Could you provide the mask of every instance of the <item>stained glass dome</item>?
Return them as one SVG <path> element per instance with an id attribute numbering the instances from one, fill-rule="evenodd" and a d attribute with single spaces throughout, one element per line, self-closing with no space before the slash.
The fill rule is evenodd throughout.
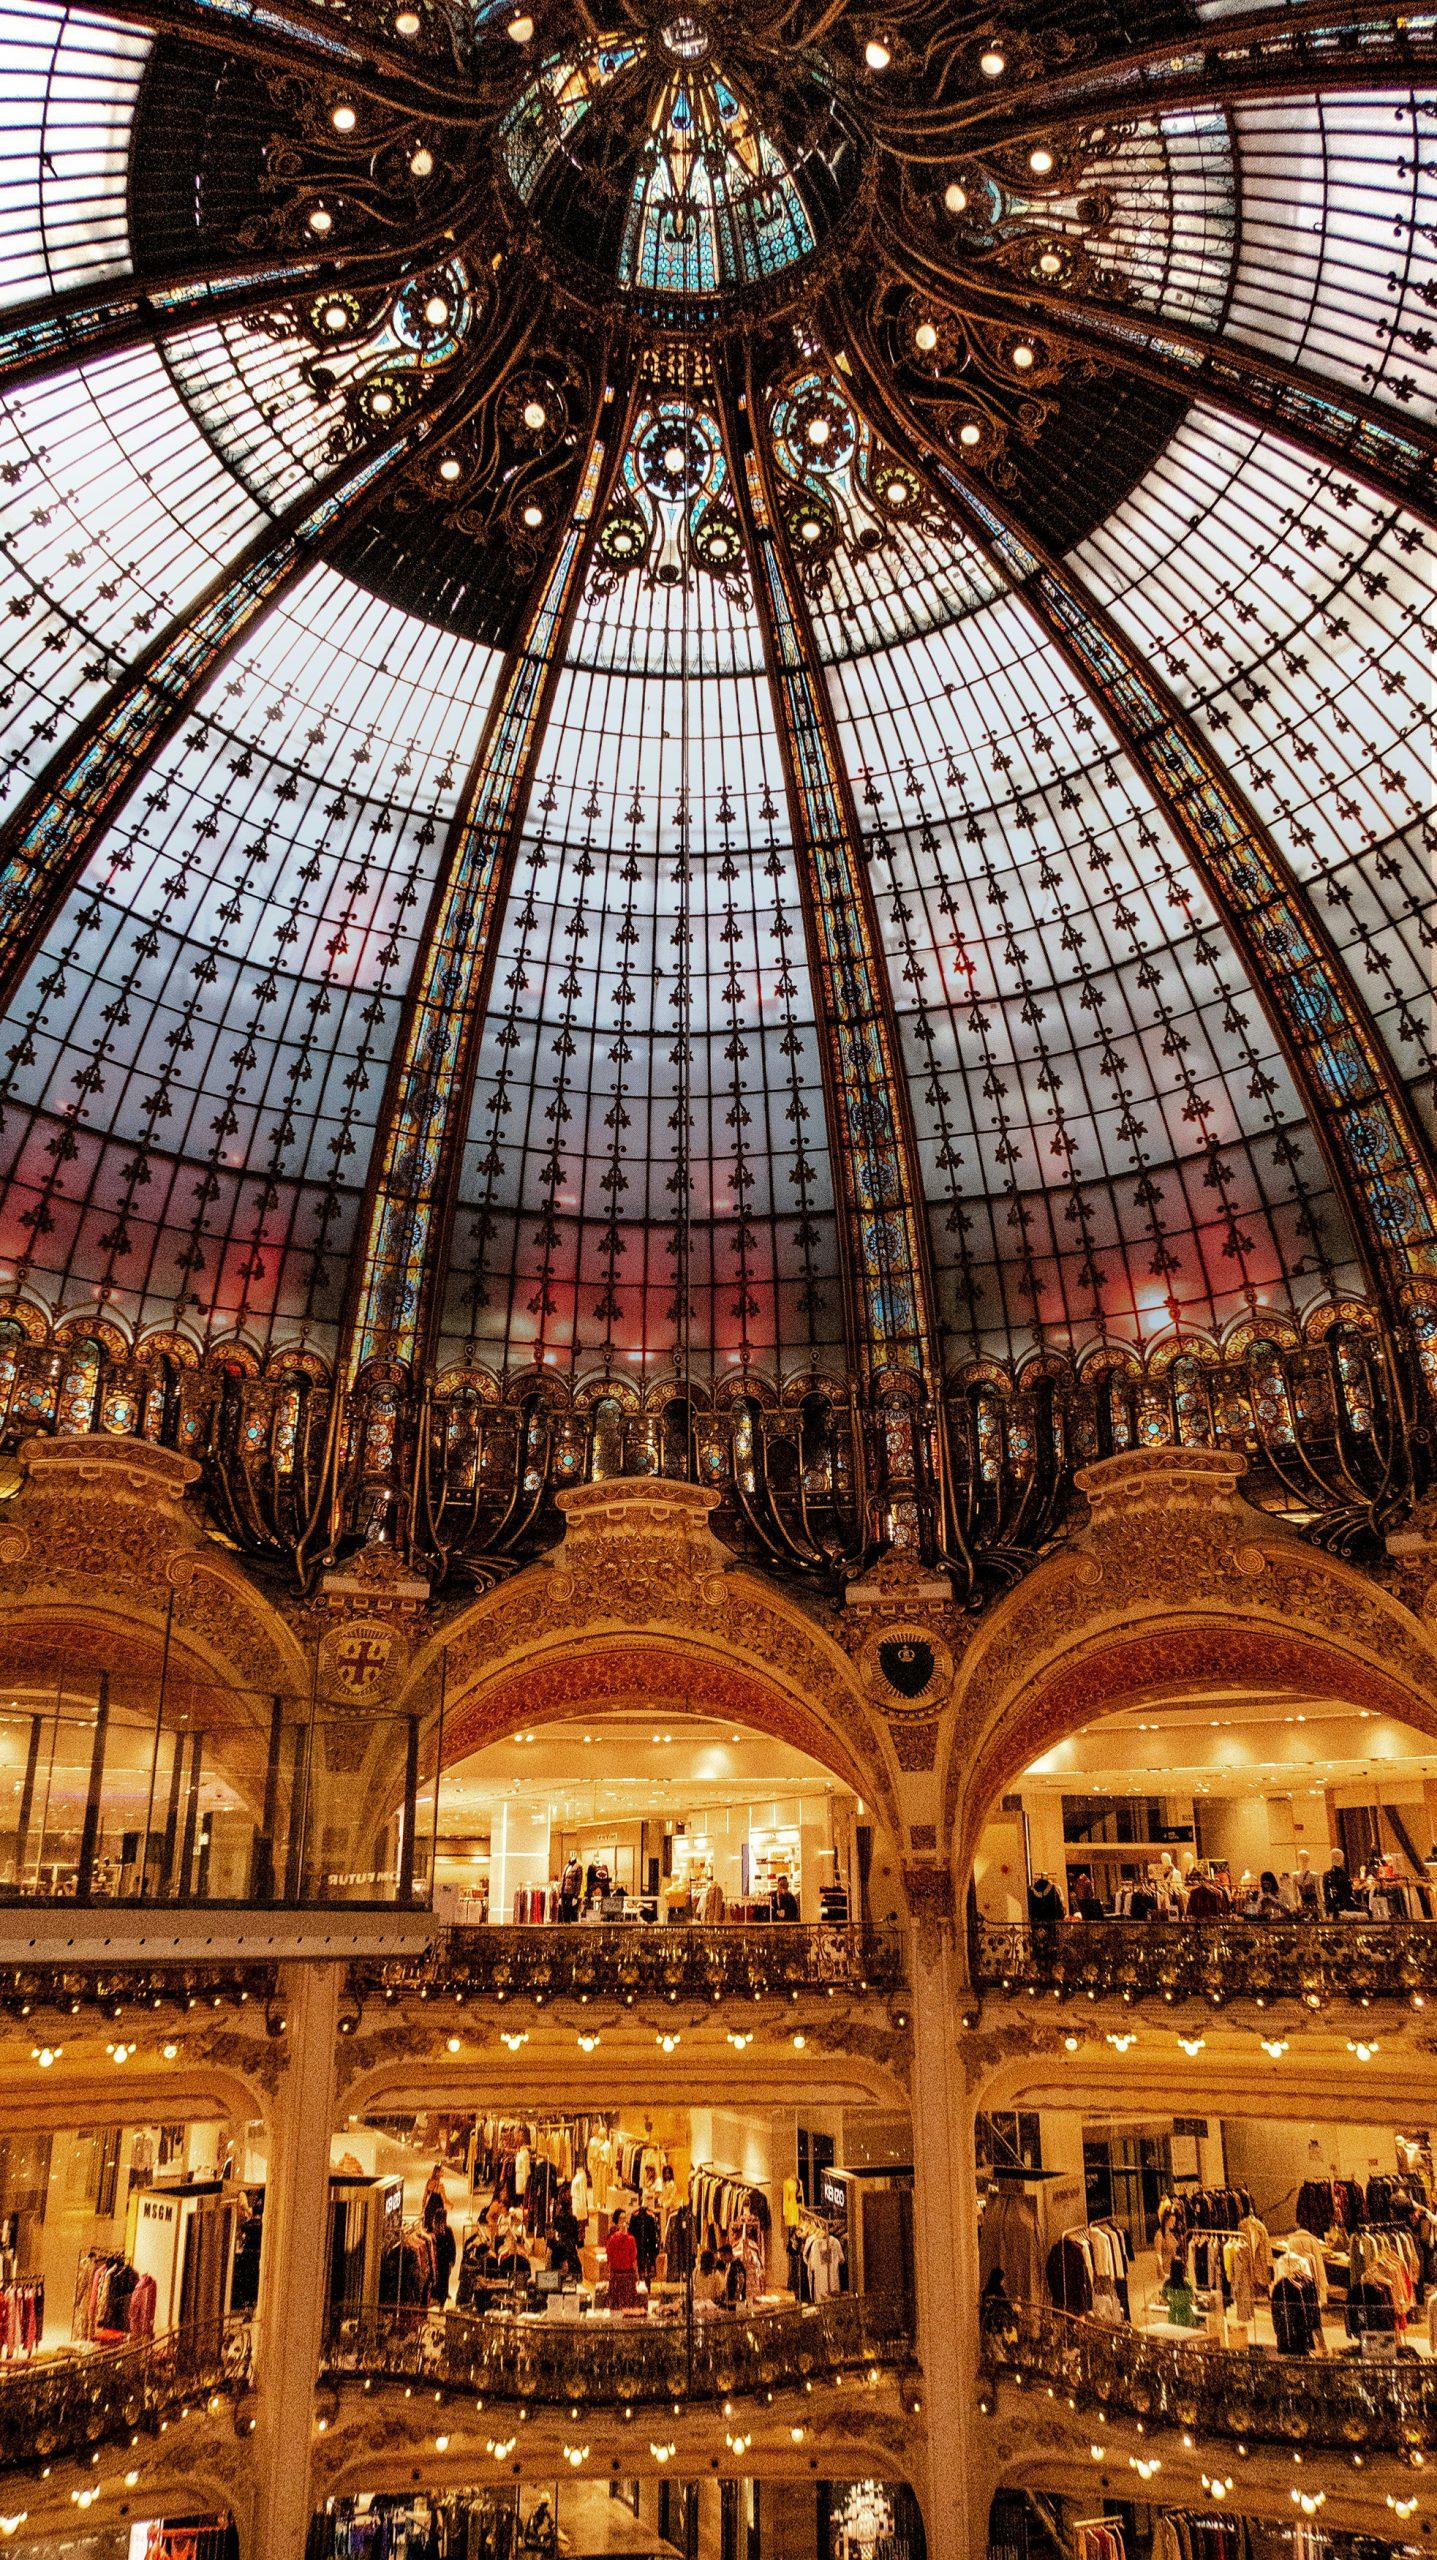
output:
<path id="1" fill-rule="evenodd" d="M 4 1338 L 267 1375 L 460 1381 L 482 1399 L 540 1377 L 546 1392 L 851 1397 L 1225 1357 L 1232 1345 L 1417 1320 L 1437 1283 L 1433 1117 L 1433 223 L 1427 23 L 1393 8 L 1127 12 L 1125 0 L 1027 0 L 1000 16 L 789 1 L 728 11 L 496 9 L 161 0 L 101 12 L 30 0 L 8 19 L 0 521 L 6 564 L 0 940 L 8 997 L 0 1204 Z"/>

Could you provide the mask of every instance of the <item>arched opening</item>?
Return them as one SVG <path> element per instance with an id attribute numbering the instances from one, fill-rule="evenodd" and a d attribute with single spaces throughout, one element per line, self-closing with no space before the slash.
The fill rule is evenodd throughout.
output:
<path id="1" fill-rule="evenodd" d="M 707 1925 L 785 1922 L 842 1926 L 892 1915 L 875 1849 L 875 1813 L 865 1796 L 810 1753 L 770 1733 L 682 1705 L 608 1705 L 597 1698 L 584 1713 L 523 1724 L 473 1750 L 446 1751 L 434 1831 L 434 1901 L 437 1915 L 463 1924 L 562 1923 L 589 1920 Z"/>
<path id="2" fill-rule="evenodd" d="M 980 1917 L 997 1924 L 1029 1921 L 1033 1889 L 1050 1915 L 1044 1882 L 1055 1886 L 1066 1914 L 1080 1907 L 1089 1918 L 1280 1917 L 1283 1911 L 1335 1916 L 1359 1905 L 1378 1921 L 1437 1915 L 1437 1736 L 1333 1688 L 1222 1681 L 1210 1673 L 1159 1685 L 1151 1680 L 1126 1704 L 1057 1739 L 1013 1775 L 983 1827 L 974 1864 L 974 1892 Z"/>

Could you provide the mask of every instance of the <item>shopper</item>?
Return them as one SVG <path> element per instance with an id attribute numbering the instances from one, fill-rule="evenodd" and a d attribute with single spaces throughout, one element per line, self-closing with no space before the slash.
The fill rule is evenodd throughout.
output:
<path id="1" fill-rule="evenodd" d="M 772 1917 L 774 1922 L 798 1923 L 800 1917 L 800 1908 L 798 1900 L 791 1888 L 789 1877 L 785 1874 L 779 1876 L 772 1898 Z"/>
<path id="2" fill-rule="evenodd" d="M 1280 1919 L 1287 1916 L 1276 1875 L 1272 1870 L 1263 1870 L 1260 1876 L 1256 1915 L 1260 1919 Z"/>
<path id="3" fill-rule="evenodd" d="M 638 2306 L 637 2276 L 638 2251 L 624 2212 L 620 2210 L 614 2215 L 605 2248 L 609 2290 L 609 2307 L 611 2311 L 631 2310 Z"/>
<path id="4" fill-rule="evenodd" d="M 561 2197 L 555 2208 L 548 2236 L 550 2270 L 571 2274 L 576 2282 L 582 2278 L 580 2226 L 570 2204 Z"/>
<path id="5" fill-rule="evenodd" d="M 1096 1892 L 1091 1875 L 1083 1871 L 1071 1881 L 1070 1898 L 1072 1916 L 1086 1920 L 1101 1920 L 1107 1916 L 1103 1905 Z"/>
<path id="6" fill-rule="evenodd" d="M 1322 1880 L 1322 1893 L 1324 1909 L 1329 1918 L 1339 1917 L 1355 1907 L 1356 1898 L 1343 1853 L 1335 1849 L 1328 1869 Z"/>
<path id="7" fill-rule="evenodd" d="M 693 2298 L 696 2309 L 708 2313 L 727 2308 L 725 2279 L 715 2252 L 706 2249 L 700 2255 L 693 2283 Z"/>
<path id="8" fill-rule="evenodd" d="M 457 2242 L 446 2211 L 441 2201 L 437 2214 L 426 2217 L 426 2226 L 434 2256 L 435 2277 L 434 2286 L 435 2300 L 441 2305 L 447 2304 L 457 2251 Z"/>

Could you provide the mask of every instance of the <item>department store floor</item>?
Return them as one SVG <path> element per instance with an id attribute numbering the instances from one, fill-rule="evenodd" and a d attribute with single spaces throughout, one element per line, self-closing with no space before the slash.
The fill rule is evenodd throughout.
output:
<path id="1" fill-rule="evenodd" d="M 1030 1918 L 1029 1888 L 1045 1876 L 1056 1886 L 1065 1910 L 1126 1917 L 1134 1894 L 1157 1882 L 1161 1916 L 1181 1916 L 1195 1876 L 1214 1885 L 1218 1911 L 1240 1915 L 1257 1905 L 1264 1873 L 1274 1876 L 1283 1905 L 1296 1910 L 1304 1869 L 1320 1902 L 1323 1878 L 1338 1852 L 1356 1893 L 1373 1917 L 1437 1917 L 1437 1744 L 1396 1719 L 1320 1695 L 1305 1701 L 1212 1687 L 1141 1699 L 1051 1746 L 1018 1775 L 985 1826 L 976 1863 L 975 1888 L 981 1918 L 997 1925 Z"/>
<path id="2" fill-rule="evenodd" d="M 1165 2116 L 1051 2109 L 979 2118 L 980 2276 L 991 2297 L 998 2274 L 1007 2296 L 1109 2320 L 1173 2343 L 1249 2345 L 1298 2353 L 1374 2352 L 1376 2340 L 1429 2357 L 1437 2331 L 1437 2220 L 1432 2128 L 1420 2119 L 1395 2127 L 1250 2116 L 1224 2119 L 1203 2110 L 1201 2054 L 1184 2065 L 1183 2112 Z"/>

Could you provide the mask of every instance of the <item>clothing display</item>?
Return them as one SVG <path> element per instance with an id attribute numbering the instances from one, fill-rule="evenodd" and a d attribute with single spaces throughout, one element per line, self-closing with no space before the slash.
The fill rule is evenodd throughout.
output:
<path id="1" fill-rule="evenodd" d="M 0 2356 L 30 2355 L 41 2342 L 44 2324 L 45 2286 L 43 2277 L 11 2279 L 0 2288 Z M 150 2283 L 151 2329 L 154 2287 Z"/>
<path id="2" fill-rule="evenodd" d="M 522 2520 L 514 2502 L 487 2498 L 468 2490 L 445 2497 L 375 2497 L 356 2502 L 343 2501 L 315 2521 L 309 2544 L 309 2560 L 516 2560 L 521 2551 L 532 2560 L 553 2560 L 558 2544 L 552 2516 L 543 2503 L 528 2520 Z"/>
<path id="3" fill-rule="evenodd" d="M 121 2253 L 88 2251 L 82 2253 L 77 2274 L 71 2333 L 75 2338 L 110 2344 L 132 2336 L 153 2336 L 157 2290 L 153 2276 L 142 2277 Z M 41 2312 L 43 2318 L 43 2291 L 41 2287 Z"/>
<path id="4" fill-rule="evenodd" d="M 1062 2235 L 1049 2250 L 1045 2270 L 1048 2295 L 1055 2307 L 1116 2323 L 1130 2316 L 1127 2275 L 1133 2252 L 1125 2234 L 1111 2223 L 1101 2221 L 1078 2226 Z"/>
<path id="5" fill-rule="evenodd" d="M 1311 2276 L 1305 2272 L 1298 2273 L 1292 2261 L 1283 2259 L 1272 2286 L 1270 2299 L 1273 2327 L 1279 2351 L 1284 2354 L 1307 2354 L 1322 2343 L 1322 2319 L 1316 2286 Z"/>

